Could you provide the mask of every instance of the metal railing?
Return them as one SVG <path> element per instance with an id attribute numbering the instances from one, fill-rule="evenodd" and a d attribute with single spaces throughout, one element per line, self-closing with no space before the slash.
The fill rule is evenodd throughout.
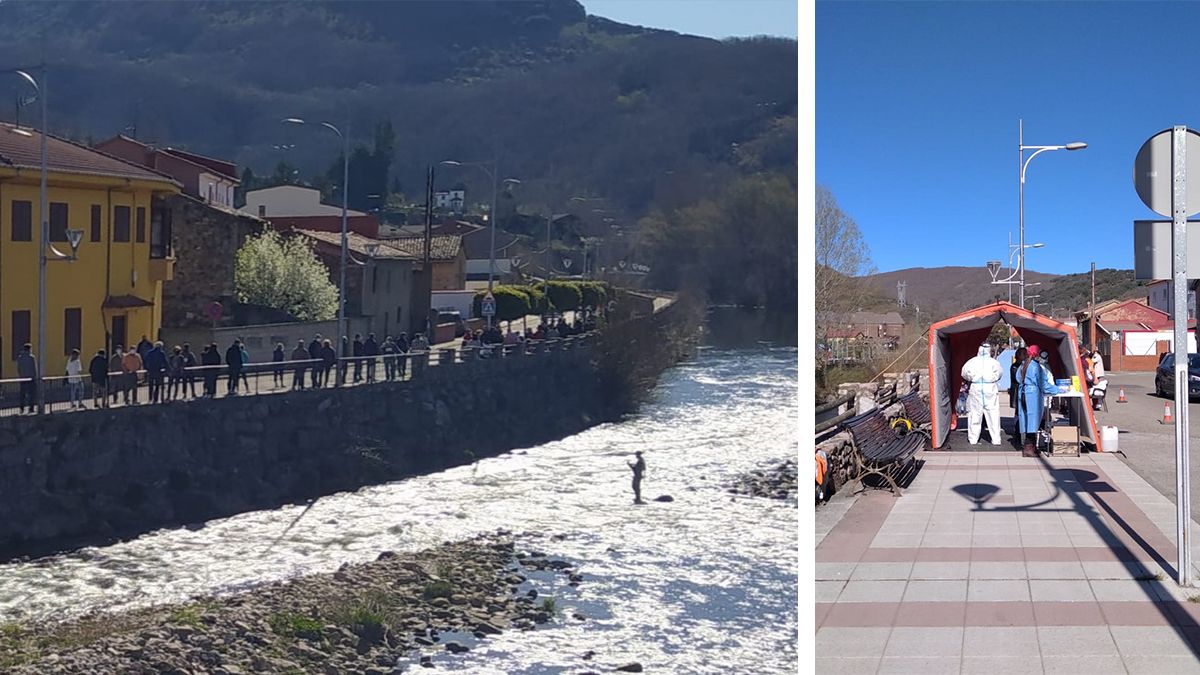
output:
<path id="1" fill-rule="evenodd" d="M 153 374 L 143 368 L 133 373 L 117 371 L 107 373 L 104 383 L 95 383 L 89 373 L 44 377 L 46 413 L 61 413 L 75 410 L 175 403 L 205 398 L 283 394 L 294 391 L 408 382 L 420 378 L 424 369 L 572 350 L 586 346 L 597 333 L 592 331 L 562 338 L 454 348 L 433 347 L 429 350 L 356 357 L 341 357 L 331 361 L 318 359 L 253 362 L 231 370 L 228 364 L 195 365 L 178 371 L 166 370 Z M 0 380 L 0 415 L 31 414 L 36 411 L 36 378 L 9 378 Z"/>

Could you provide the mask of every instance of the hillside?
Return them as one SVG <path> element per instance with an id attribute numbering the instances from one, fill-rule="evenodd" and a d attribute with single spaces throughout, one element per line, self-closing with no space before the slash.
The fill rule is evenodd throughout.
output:
<path id="1" fill-rule="evenodd" d="M 291 116 L 348 124 L 353 142 L 370 146 L 377 123 L 388 119 L 395 131 L 389 190 L 420 199 L 426 165 L 450 158 L 468 161 L 499 157 L 501 177 L 517 176 L 521 203 L 564 205 L 574 195 L 608 197 L 608 209 L 629 223 L 654 208 L 677 209 L 715 193 L 738 176 L 761 171 L 795 171 L 797 43 L 780 39 L 718 41 L 625 25 L 591 15 L 575 0 L 361 2 L 357 1 L 269 2 L 69 2 L 0 1 L 0 64 L 12 68 L 47 56 L 51 131 L 81 140 L 105 138 L 124 130 L 142 139 L 234 160 L 263 177 L 284 161 L 297 167 L 302 178 L 323 174 L 341 151 L 335 138 L 320 130 L 284 127 L 279 119 Z M 467 183 L 470 203 L 488 201 L 492 183 L 478 171 L 445 169 L 442 180 Z M 0 77 L 0 101 L 13 101 L 21 83 Z M 14 117 L 14 103 L 0 105 L 1 119 Z M 35 105 L 21 112 L 25 122 L 35 119 Z"/>
<path id="2" fill-rule="evenodd" d="M 931 317 L 948 315 L 1000 299 L 1008 300 L 1008 287 L 1001 285 L 991 285 L 988 270 L 982 267 L 941 267 L 937 268 L 913 268 L 872 275 L 864 278 L 873 292 L 890 302 L 895 303 L 898 280 L 907 282 L 907 303 L 922 307 L 922 313 Z M 1028 297 L 1037 293 L 1038 311 L 1064 317 L 1085 307 L 1090 299 L 1090 273 L 1057 275 L 1026 271 L 1026 290 Z M 1133 270 L 1097 269 L 1096 301 L 1145 296 L 1146 292 L 1142 283 L 1134 281 Z M 1013 286 L 1013 303 L 1017 302 L 1017 287 Z M 1040 282 L 1041 286 L 1030 286 Z"/>

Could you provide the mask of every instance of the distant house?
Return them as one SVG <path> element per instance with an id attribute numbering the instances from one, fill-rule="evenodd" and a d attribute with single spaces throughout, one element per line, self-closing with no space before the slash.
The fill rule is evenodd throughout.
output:
<path id="1" fill-rule="evenodd" d="M 1096 323 L 1096 348 L 1101 354 L 1107 368 L 1114 371 L 1153 371 L 1157 365 L 1159 354 L 1165 352 L 1172 337 L 1170 316 L 1166 312 L 1150 306 L 1147 300 L 1140 299 L 1110 300 L 1095 307 Z M 1091 318 L 1089 310 L 1085 309 L 1076 313 L 1080 344 L 1086 346 L 1090 340 Z"/>
<path id="2" fill-rule="evenodd" d="M 461 237 L 454 235 L 431 235 L 430 258 L 433 270 L 432 290 L 463 290 L 466 286 L 466 259 Z M 425 236 L 408 236 L 383 240 L 388 245 L 397 248 L 414 257 L 419 268 L 424 260 Z"/>
<path id="3" fill-rule="evenodd" d="M 415 297 L 419 286 L 414 280 L 414 274 L 418 271 L 419 261 L 410 253 L 390 245 L 387 240 L 377 240 L 353 233 L 347 236 L 348 261 L 346 291 L 348 316 L 360 316 L 366 319 L 367 331 L 375 333 L 381 343 L 385 336 L 418 329 L 425 312 L 419 308 L 425 304 Z M 339 283 L 341 239 L 340 233 L 311 230 L 294 230 L 295 234 L 315 242 L 314 250 L 329 270 L 331 282 Z"/>
<path id="4" fill-rule="evenodd" d="M 1152 283 L 1147 286 L 1148 293 L 1146 302 L 1149 306 L 1172 316 L 1174 312 L 1174 297 L 1170 280 L 1161 280 Z M 1188 306 L 1188 319 L 1195 319 L 1197 314 L 1196 297 L 1195 289 L 1189 289 L 1187 296 Z"/>
<path id="5" fill-rule="evenodd" d="M 451 190 L 444 190 L 435 192 L 435 199 L 434 203 L 437 208 L 450 210 L 456 212 L 462 212 L 465 202 L 465 189 L 453 189 Z"/>
<path id="6" fill-rule="evenodd" d="M 246 192 L 244 211 L 270 222 L 272 227 L 281 232 L 300 229 L 341 233 L 341 207 L 321 203 L 319 190 L 298 185 L 283 185 Z M 354 210 L 347 210 L 347 229 L 368 238 L 379 239 L 379 221 L 374 215 Z"/>
<path id="7" fill-rule="evenodd" d="M 214 323 L 207 311 L 214 302 L 223 306 L 222 324 L 233 321 L 235 304 L 235 273 L 236 253 L 250 235 L 261 232 L 266 226 L 265 221 L 253 215 L 236 210 L 233 206 L 233 190 L 240 184 L 234 163 L 172 148 L 160 148 L 120 135 L 95 145 L 97 149 L 130 162 L 168 175 L 183 186 L 182 193 L 164 198 L 170 216 L 162 221 L 169 232 L 169 246 L 155 253 L 175 260 L 172 273 L 162 287 L 161 324 L 166 329 L 211 327 Z"/>

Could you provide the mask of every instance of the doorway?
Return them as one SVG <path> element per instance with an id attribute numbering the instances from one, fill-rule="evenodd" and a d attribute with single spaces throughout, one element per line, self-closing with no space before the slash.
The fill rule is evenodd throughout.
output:
<path id="1" fill-rule="evenodd" d="M 110 349 L 114 351 L 117 346 L 128 347 L 126 340 L 127 336 L 127 325 L 126 316 L 120 315 L 112 318 L 111 344 Z"/>

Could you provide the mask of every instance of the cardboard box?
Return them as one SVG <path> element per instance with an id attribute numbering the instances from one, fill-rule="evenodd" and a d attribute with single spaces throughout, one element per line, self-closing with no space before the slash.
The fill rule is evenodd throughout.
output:
<path id="1" fill-rule="evenodd" d="M 1078 428 L 1073 426 L 1065 427 L 1056 426 L 1051 429 L 1051 450 L 1050 454 L 1053 456 L 1079 456 L 1080 452 L 1080 446 Z"/>

